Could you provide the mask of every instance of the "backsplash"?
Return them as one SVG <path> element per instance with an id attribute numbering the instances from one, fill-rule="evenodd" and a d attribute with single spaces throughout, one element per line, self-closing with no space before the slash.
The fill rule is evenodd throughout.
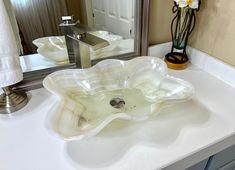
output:
<path id="1" fill-rule="evenodd" d="M 194 65 L 198 67 L 208 73 L 223 81 L 231 86 L 235 88 L 235 78 L 234 80 L 235 74 L 235 67 L 223 62 L 223 61 L 217 59 L 203 52 L 191 47 L 188 47 L 187 49 L 187 53 L 190 59 L 190 62 Z M 166 43 L 161 44 L 157 45 L 151 46 L 149 48 L 149 55 L 151 56 L 155 56 L 163 59 L 165 55 L 166 54 L 170 51 L 171 47 L 171 42 Z"/>

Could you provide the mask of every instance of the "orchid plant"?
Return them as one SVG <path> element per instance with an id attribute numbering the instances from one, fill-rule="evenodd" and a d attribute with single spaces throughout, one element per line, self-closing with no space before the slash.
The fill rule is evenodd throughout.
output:
<path id="1" fill-rule="evenodd" d="M 195 24 L 195 17 L 192 16 L 195 16 L 194 11 L 198 11 L 199 9 L 200 4 L 201 0 L 174 0 L 175 4 L 175 7 L 177 7 L 178 14 L 178 20 L 174 37 L 173 41 L 176 48 L 180 49 L 184 49 L 186 47 L 189 34 L 191 34 L 193 28 Z"/>
<path id="2" fill-rule="evenodd" d="M 202 0 L 173 0 L 174 4 L 172 10 L 173 13 L 175 13 L 175 17 L 173 19 L 171 23 L 171 27 L 172 45 L 171 52 L 169 53 L 165 56 L 165 60 L 167 63 L 168 67 L 175 69 L 184 69 L 187 65 L 189 59 L 186 52 L 187 42 L 188 44 L 188 39 L 192 32 L 195 26 L 196 22 L 196 17 L 195 13 L 200 10 L 200 5 Z"/>
<path id="3" fill-rule="evenodd" d="M 199 0 L 174 0 L 179 7 L 181 8 L 185 8 L 186 7 L 194 9 L 198 9 L 199 5 Z"/>

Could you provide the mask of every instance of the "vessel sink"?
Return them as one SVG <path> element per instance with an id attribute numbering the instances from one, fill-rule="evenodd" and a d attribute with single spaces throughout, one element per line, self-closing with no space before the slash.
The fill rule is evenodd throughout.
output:
<path id="1" fill-rule="evenodd" d="M 192 97 L 194 90 L 193 86 L 189 83 L 183 80 L 168 75 L 166 64 L 161 60 L 155 57 L 143 56 L 128 61 L 124 61 L 112 59 L 103 60 L 92 67 L 87 69 L 72 69 L 57 71 L 49 75 L 44 79 L 43 84 L 45 88 L 58 97 L 58 103 L 51 111 L 47 118 L 47 125 L 54 133 L 66 140 L 77 140 L 96 135 L 107 125 L 116 119 L 123 119 L 133 121 L 138 121 L 147 119 L 160 113 L 161 109 L 165 106 L 169 106 L 177 102 L 184 102 Z"/>
<path id="2" fill-rule="evenodd" d="M 49 37 L 45 37 L 39 38 L 33 41 L 33 45 L 34 44 L 38 47 L 37 52 L 43 56 L 54 61 L 59 62 L 63 62 L 68 61 L 68 56 L 67 49 L 66 45 L 65 38 L 64 36 L 53 36 Z"/>

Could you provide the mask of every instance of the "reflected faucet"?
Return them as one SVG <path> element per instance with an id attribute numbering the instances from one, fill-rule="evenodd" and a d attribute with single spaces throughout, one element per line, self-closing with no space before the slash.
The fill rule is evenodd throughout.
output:
<path id="1" fill-rule="evenodd" d="M 91 34 L 88 32 L 92 30 L 91 29 L 82 25 L 77 22 L 76 23 L 72 22 L 74 20 L 69 17 L 64 17 L 63 23 L 59 26 L 63 26 L 64 28 L 65 37 L 70 61 L 74 61 L 83 68 L 86 68 L 91 67 L 91 56 L 90 52 L 105 47 L 109 45 L 109 42 L 101 38 Z M 76 40 L 74 41 L 72 43 L 72 40 Z M 67 21 L 69 18 L 69 22 Z M 80 55 L 80 59 L 79 61 L 79 57 Z M 80 63 L 77 62 L 80 61 Z"/>

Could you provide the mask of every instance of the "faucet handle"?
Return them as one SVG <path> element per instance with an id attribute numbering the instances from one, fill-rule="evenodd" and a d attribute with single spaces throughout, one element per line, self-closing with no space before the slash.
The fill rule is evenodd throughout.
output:
<path id="1" fill-rule="evenodd" d="M 62 20 L 65 24 L 68 23 L 66 24 L 73 22 L 74 20 L 73 19 L 73 15 L 71 16 L 62 16 Z"/>
<path id="2" fill-rule="evenodd" d="M 79 40 L 80 40 L 86 37 L 86 32 L 82 32 L 84 33 L 76 34 L 75 37 Z"/>
<path id="3" fill-rule="evenodd" d="M 78 24 L 79 23 L 81 22 L 78 20 L 75 22 L 74 23 L 73 15 L 71 16 L 62 16 L 62 24 L 61 22 L 60 26 L 74 26 Z"/>

